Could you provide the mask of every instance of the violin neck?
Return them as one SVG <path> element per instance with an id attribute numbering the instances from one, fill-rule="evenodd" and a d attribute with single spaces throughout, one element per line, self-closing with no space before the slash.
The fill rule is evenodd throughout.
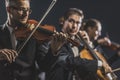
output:
<path id="1" fill-rule="evenodd" d="M 90 53 L 94 59 L 99 60 L 101 60 L 99 58 L 95 53 L 92 47 L 91 48 L 85 39 L 82 39 L 84 38 L 80 35 L 81 36 L 76 35 L 76 36 L 79 40 L 81 43 L 82 41 L 82 43 L 87 49 Z"/>
<path id="2" fill-rule="evenodd" d="M 55 33 L 51 31 L 43 28 L 38 28 L 37 30 L 42 33 L 49 35 L 51 35 Z"/>

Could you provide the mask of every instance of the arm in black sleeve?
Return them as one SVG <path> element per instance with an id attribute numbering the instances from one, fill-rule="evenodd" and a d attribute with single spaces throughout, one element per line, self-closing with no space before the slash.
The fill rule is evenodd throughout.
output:
<path id="1" fill-rule="evenodd" d="M 120 57 L 116 52 L 113 56 L 108 59 L 108 62 L 110 65 L 119 59 Z"/>
<path id="2" fill-rule="evenodd" d="M 88 72 L 92 72 L 96 73 L 96 72 L 98 68 L 98 62 L 95 60 L 93 60 L 83 59 L 78 56 L 79 57 L 74 57 L 73 53 L 64 46 L 64 47 L 61 48 L 58 52 L 59 55 L 58 55 L 57 59 L 56 64 L 66 68 L 69 69 L 73 69 L 71 70 L 76 69 L 86 70 Z"/>
<path id="3" fill-rule="evenodd" d="M 75 70 L 77 74 L 81 79 L 86 80 L 97 80 L 97 73 L 98 65 L 96 64 L 98 64 L 96 60 L 92 60 L 82 59 L 80 57 L 76 57 L 75 59 L 74 57 Z"/>
<path id="4" fill-rule="evenodd" d="M 81 70 L 79 71 L 85 70 L 89 72 L 96 72 L 96 71 L 98 67 L 98 65 L 96 64 L 98 64 L 96 60 L 92 60 L 82 59 L 80 57 L 76 57 L 74 58 L 70 56 L 67 58 L 67 60 L 69 64 L 70 65 L 74 67 L 76 69 Z"/>
<path id="5" fill-rule="evenodd" d="M 55 61 L 53 60 L 57 58 L 56 57 L 52 55 L 51 50 L 49 47 L 49 41 L 45 41 L 45 42 L 38 44 L 38 48 L 36 56 L 37 63 L 40 69 L 44 70 L 43 71 L 48 69 L 48 67 L 51 63 L 52 65 L 52 62 Z"/>
<path id="6" fill-rule="evenodd" d="M 96 39 L 95 41 L 93 41 L 94 48 L 95 48 L 99 45 Z"/>

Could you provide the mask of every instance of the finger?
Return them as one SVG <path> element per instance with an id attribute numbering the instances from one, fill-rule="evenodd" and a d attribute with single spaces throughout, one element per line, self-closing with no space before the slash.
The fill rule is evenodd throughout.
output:
<path id="1" fill-rule="evenodd" d="M 61 33 L 58 33 L 57 31 L 55 39 L 56 43 L 58 40 L 60 42 L 62 37 Z"/>
<path id="2" fill-rule="evenodd" d="M 84 36 L 85 35 L 85 31 L 81 31 L 80 30 L 79 35 Z"/>
<path id="3" fill-rule="evenodd" d="M 3 50 L 2 53 L 5 61 L 6 60 L 10 62 L 10 58 L 7 53 Z"/>
<path id="4" fill-rule="evenodd" d="M 11 51 L 6 49 L 7 50 L 4 50 L 5 55 L 7 55 L 7 57 L 11 64 L 13 58 L 12 57 L 11 53 L 12 55 Z"/>
<path id="5" fill-rule="evenodd" d="M 67 35 L 65 34 L 63 34 L 64 39 L 63 40 L 65 43 L 67 40 Z"/>
<path id="6" fill-rule="evenodd" d="M 15 50 L 11 50 L 14 54 L 14 56 L 18 56 L 18 54 Z"/>
<path id="7" fill-rule="evenodd" d="M 60 31 L 59 39 L 62 43 L 63 42 L 65 41 L 65 37 L 63 33 L 61 32 Z"/>
<path id="8" fill-rule="evenodd" d="M 58 37 L 59 33 L 57 32 L 56 31 L 53 35 L 52 40 L 52 44 L 56 44 L 58 40 Z"/>
<path id="9" fill-rule="evenodd" d="M 15 50 L 11 50 L 11 53 L 12 61 L 16 61 L 15 60 L 18 55 L 18 54 Z"/>
<path id="10" fill-rule="evenodd" d="M 110 39 L 105 37 L 104 39 L 108 45 L 111 45 L 111 43 Z"/>
<path id="11" fill-rule="evenodd" d="M 17 52 L 13 50 L 7 49 L 4 50 L 8 56 L 10 60 L 10 62 L 13 62 L 15 60 L 16 56 L 18 56 Z"/>

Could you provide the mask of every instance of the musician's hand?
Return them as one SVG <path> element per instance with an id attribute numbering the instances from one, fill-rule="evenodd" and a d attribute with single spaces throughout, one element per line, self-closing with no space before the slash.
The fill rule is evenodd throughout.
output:
<path id="1" fill-rule="evenodd" d="M 55 35 L 54 33 L 51 41 L 51 49 L 53 54 L 56 55 L 57 55 L 57 51 L 63 46 L 67 39 L 66 36 L 67 35 L 61 32 L 60 33 L 56 32 Z"/>
<path id="2" fill-rule="evenodd" d="M 109 38 L 105 37 L 97 40 L 98 44 L 105 45 L 106 46 L 110 46 L 111 44 L 111 42 Z"/>
<path id="3" fill-rule="evenodd" d="M 0 49 L 0 60 L 6 60 L 11 63 L 13 62 L 18 55 L 16 51 L 15 50 L 7 49 Z"/>
<path id="4" fill-rule="evenodd" d="M 88 35 L 86 31 L 79 31 L 78 34 L 79 37 L 80 35 L 84 38 L 82 39 L 85 39 L 89 45 L 91 42 Z"/>
<path id="5" fill-rule="evenodd" d="M 105 69 L 105 73 L 113 72 L 112 71 L 111 67 L 107 64 L 107 63 L 103 62 L 103 68 Z"/>

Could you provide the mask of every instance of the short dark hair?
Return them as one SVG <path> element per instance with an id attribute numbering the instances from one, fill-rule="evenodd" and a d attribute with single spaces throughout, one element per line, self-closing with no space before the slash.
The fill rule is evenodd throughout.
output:
<path id="1" fill-rule="evenodd" d="M 65 13 L 63 17 L 64 17 L 65 20 L 68 19 L 69 16 L 73 14 L 76 14 L 82 17 L 83 18 L 84 18 L 83 11 L 79 9 L 75 8 L 69 8 Z"/>
<path id="2" fill-rule="evenodd" d="M 6 7 L 11 6 L 15 3 L 19 2 L 21 0 L 5 0 Z M 31 1 L 29 0 L 28 0 L 29 2 Z M 26 0 L 22 0 L 24 1 Z"/>
<path id="3" fill-rule="evenodd" d="M 92 19 L 87 19 L 83 21 L 81 29 L 83 30 L 87 30 L 88 27 L 95 27 L 98 23 L 102 24 L 101 23 L 99 20 L 91 18 Z"/>

